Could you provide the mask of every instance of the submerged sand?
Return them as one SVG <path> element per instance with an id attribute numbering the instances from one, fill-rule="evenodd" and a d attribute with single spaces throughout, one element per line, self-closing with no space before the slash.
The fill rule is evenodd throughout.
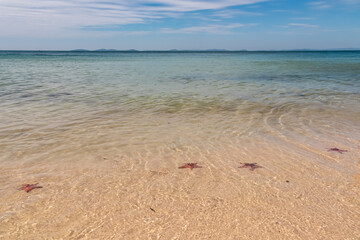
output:
<path id="1" fill-rule="evenodd" d="M 332 137 L 319 134 L 311 138 L 303 138 L 282 134 L 257 134 L 253 132 L 241 137 L 220 137 L 199 143 L 195 139 L 193 143 L 179 140 L 167 144 L 159 140 L 158 144 L 131 145 L 118 148 L 111 145 L 91 145 L 91 139 L 63 142 L 63 146 L 49 148 L 15 152 L 20 160 L 16 162 L 4 161 L 0 170 L 0 239 L 7 239 L 357 239 L 360 235 L 360 205 L 359 142 L 336 131 Z M 25 183 L 39 183 L 43 188 L 35 189 L 28 193 L 16 189 Z M 239 168 L 241 162 L 256 162 L 263 167 L 251 171 L 245 168 Z M 189 169 L 177 169 L 185 162 L 196 162 L 203 168 Z M 350 151 L 345 153 L 328 152 L 326 148 L 335 146 Z M 181 129 L 175 127 L 168 133 L 180 131 L 186 136 L 186 125 L 182 125 Z M 110 128 L 106 133 L 115 137 L 116 130 Z M 23 158 L 31 159 L 24 162 Z"/>

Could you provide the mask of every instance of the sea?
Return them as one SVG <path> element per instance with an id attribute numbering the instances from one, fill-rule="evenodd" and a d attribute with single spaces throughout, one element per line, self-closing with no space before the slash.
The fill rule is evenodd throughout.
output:
<path id="1" fill-rule="evenodd" d="M 264 227 L 262 236 L 273 237 L 282 236 L 286 239 L 353 239 L 360 234 L 360 206 L 354 196 L 360 196 L 360 51 L 122 51 L 0 51 L 0 226 L 0 236 L 6 239 L 75 238 L 88 237 L 94 239 L 116 238 L 129 239 L 203 239 L 229 239 L 242 231 L 244 239 L 251 239 L 252 226 Z M 44 187 L 27 193 L 16 189 L 25 183 L 38 184 Z M 178 169 L 184 163 L 196 163 L 203 167 L 198 169 Z M 263 167 L 253 170 L 239 168 L 244 163 L 256 163 Z M 213 227 L 209 230 L 197 221 L 198 217 Z M 176 229 L 180 225 L 189 232 L 179 233 Z M 267 216 L 263 215 L 264 209 L 272 209 Z M 148 215 L 153 213 L 164 215 L 153 218 Z M 346 151 L 342 152 L 331 151 L 335 148 Z M 254 212 L 244 207 L 245 202 Z M 223 222 L 222 231 L 217 223 Z M 229 235 L 220 235 L 223 230 Z"/>

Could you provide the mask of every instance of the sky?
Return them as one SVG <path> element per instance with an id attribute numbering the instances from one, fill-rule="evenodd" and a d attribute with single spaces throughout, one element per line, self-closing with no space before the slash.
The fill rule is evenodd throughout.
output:
<path id="1" fill-rule="evenodd" d="M 360 48 L 360 0 L 325 0 L 321 1 L 305 0 L 301 1 L 291 0 L 225 0 L 221 1 L 207 0 L 64 0 L 0 0 L 0 50 L 60 50 L 83 49 L 93 50 L 102 48 L 124 50 L 132 49 L 143 50 L 167 50 L 171 49 L 190 50 L 224 49 L 231 50 L 274 50 L 309 49 Z"/>

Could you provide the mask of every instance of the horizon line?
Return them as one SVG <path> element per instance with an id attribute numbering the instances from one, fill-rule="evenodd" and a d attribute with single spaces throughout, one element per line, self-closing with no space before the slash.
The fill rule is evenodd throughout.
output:
<path id="1" fill-rule="evenodd" d="M 38 50 L 32 49 L 24 49 L 20 50 L 8 49 L 2 49 L 0 50 L 1 52 L 8 51 L 14 51 L 12 52 L 20 51 L 39 52 L 43 51 L 62 52 L 270 52 L 293 51 L 360 51 L 360 48 L 330 48 L 328 49 L 275 49 L 263 50 L 265 49 L 259 50 L 252 50 L 242 49 L 238 50 L 218 49 L 182 49 L 154 50 L 146 50 L 128 49 L 124 50 L 118 49 L 96 49 L 92 50 L 86 49 L 80 49 L 58 50 L 49 50 L 51 49 L 44 50 L 36 49 Z"/>

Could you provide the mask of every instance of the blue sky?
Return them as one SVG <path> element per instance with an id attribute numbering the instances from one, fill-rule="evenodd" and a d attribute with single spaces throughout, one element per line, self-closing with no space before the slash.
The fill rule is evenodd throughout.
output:
<path id="1" fill-rule="evenodd" d="M 83 48 L 92 50 L 102 48 L 150 50 L 185 49 L 272 50 L 297 49 L 309 48 L 314 49 L 349 48 L 360 48 L 360 0 L 326 0 L 320 1 L 270 0 L 226 0 L 220 1 L 186 0 L 33 0 L 0 0 L 0 49 L 5 50 L 11 49 L 16 50 L 30 49 L 35 50 L 66 50 Z"/>

